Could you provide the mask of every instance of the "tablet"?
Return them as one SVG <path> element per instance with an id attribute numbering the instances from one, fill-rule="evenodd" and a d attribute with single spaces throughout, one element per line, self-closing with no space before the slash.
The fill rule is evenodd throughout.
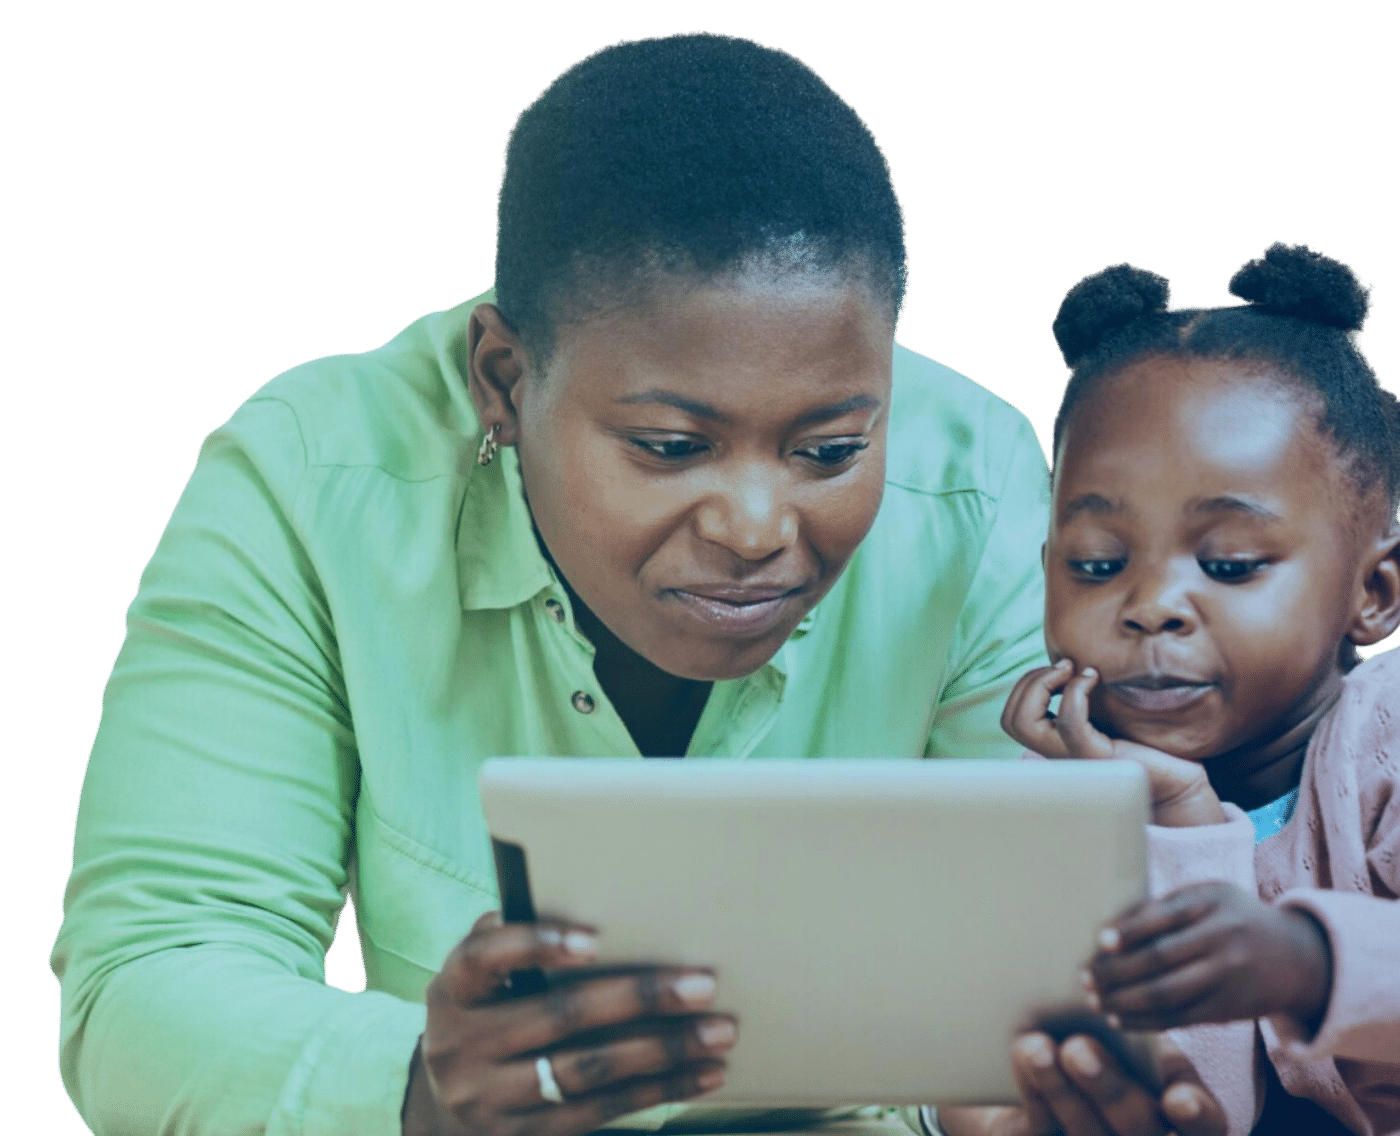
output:
<path id="1" fill-rule="evenodd" d="M 1102 924 L 1146 894 L 1147 784 L 1133 762 L 825 759 L 681 760 L 556 758 L 492 759 L 480 771 L 481 800 L 495 849 L 504 917 L 556 916 L 598 928 L 600 966 L 653 963 L 711 966 L 719 981 L 716 1009 L 735 1014 L 740 1027 L 725 1086 L 706 1100 L 761 1107 L 1015 1102 L 1009 1052 L 1012 1035 L 1038 1016 L 1084 1008 L 1077 978 Z"/>

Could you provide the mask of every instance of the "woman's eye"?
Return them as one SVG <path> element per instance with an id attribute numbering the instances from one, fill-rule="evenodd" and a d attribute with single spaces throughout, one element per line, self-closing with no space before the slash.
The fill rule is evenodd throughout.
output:
<path id="1" fill-rule="evenodd" d="M 1122 569 L 1125 563 L 1124 559 L 1086 559 L 1069 561 L 1069 566 L 1072 572 L 1082 578 L 1090 580 L 1106 580 L 1118 574 Z"/>
<path id="2" fill-rule="evenodd" d="M 641 438 L 631 438 L 632 444 L 652 455 L 668 461 L 679 461 L 705 451 L 708 447 L 691 439 L 681 438 L 649 439 Z"/>
<path id="3" fill-rule="evenodd" d="M 840 442 L 824 443 L 798 451 L 797 452 L 823 466 L 834 467 L 844 465 L 853 459 L 856 454 L 867 448 L 868 443 L 863 442 Z"/>
<path id="4" fill-rule="evenodd" d="M 1242 582 L 1253 577 L 1266 565 L 1266 561 L 1254 559 L 1201 559 L 1199 563 L 1204 573 L 1216 581 L 1229 583 Z"/>

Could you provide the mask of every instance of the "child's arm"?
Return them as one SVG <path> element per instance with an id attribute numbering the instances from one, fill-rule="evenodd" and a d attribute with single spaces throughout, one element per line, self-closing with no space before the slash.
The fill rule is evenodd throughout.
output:
<path id="1" fill-rule="evenodd" d="M 1325 931 L 1333 966 L 1330 996 L 1315 1021 L 1285 1012 L 1272 1015 L 1267 1021 L 1282 1045 L 1282 1056 L 1292 1062 L 1308 1062 L 1332 1057 L 1395 1064 L 1400 1063 L 1400 940 L 1400 901 L 1374 896 L 1301 887 L 1284 893 L 1275 903 L 1283 910 L 1308 913 Z M 1400 873 L 1400 861 L 1393 866 Z"/>

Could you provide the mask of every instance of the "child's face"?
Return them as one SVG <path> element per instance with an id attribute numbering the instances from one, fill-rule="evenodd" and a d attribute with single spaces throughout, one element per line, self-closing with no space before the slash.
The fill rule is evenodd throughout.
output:
<path id="1" fill-rule="evenodd" d="M 1102 677 L 1092 693 L 1091 718 L 1105 731 L 1182 757 L 1204 759 L 1247 744 L 1306 711 L 1337 672 L 1338 646 L 1349 630 L 1362 587 L 1356 491 L 1299 396 L 1258 369 L 1238 363 L 1153 357 L 1103 381 L 1073 412 L 1058 454 L 1050 535 L 1045 550 L 1047 589 L 1046 635 L 1051 657 L 1097 668 Z"/>

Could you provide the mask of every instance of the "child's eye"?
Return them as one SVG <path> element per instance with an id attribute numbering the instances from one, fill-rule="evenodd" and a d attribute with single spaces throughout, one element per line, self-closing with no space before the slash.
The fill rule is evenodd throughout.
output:
<path id="1" fill-rule="evenodd" d="M 1071 571 L 1082 578 L 1090 580 L 1106 580 L 1118 574 L 1122 569 L 1125 563 L 1124 559 L 1087 559 L 1069 561 L 1068 565 Z"/>
<path id="2" fill-rule="evenodd" d="M 634 437 L 629 439 L 632 444 L 652 455 L 665 461 L 676 462 L 704 452 L 708 447 L 691 439 L 685 438 L 674 438 L 652 439 Z"/>
<path id="3" fill-rule="evenodd" d="M 1252 578 L 1267 565 L 1267 561 L 1254 559 L 1201 559 L 1199 563 L 1204 573 L 1218 582 L 1232 583 L 1243 582 Z"/>
<path id="4" fill-rule="evenodd" d="M 867 448 L 869 442 L 861 441 L 840 442 L 829 442 L 806 448 L 795 452 L 825 467 L 832 468 L 841 466 L 853 460 L 856 454 Z"/>

